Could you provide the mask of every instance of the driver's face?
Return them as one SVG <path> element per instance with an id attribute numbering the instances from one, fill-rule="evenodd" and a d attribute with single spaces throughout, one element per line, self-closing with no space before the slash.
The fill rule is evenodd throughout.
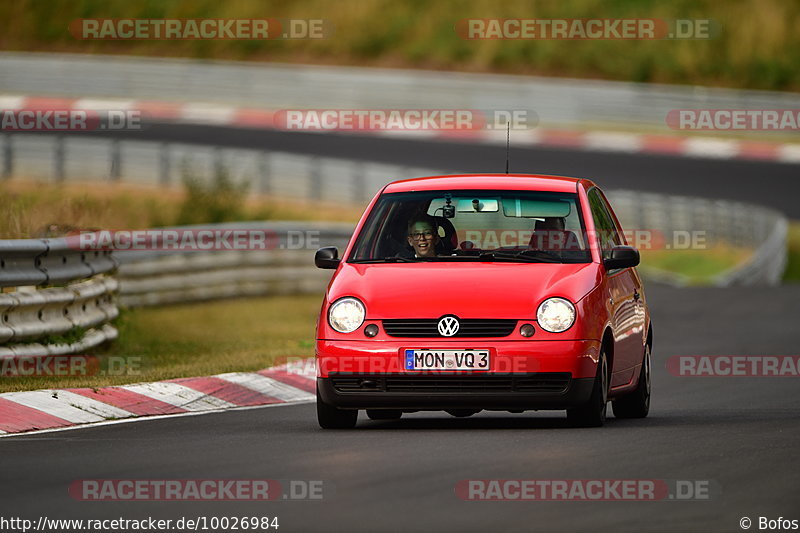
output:
<path id="1" fill-rule="evenodd" d="M 414 249 L 417 256 L 424 257 L 433 257 L 436 255 L 435 246 L 439 238 L 434 228 L 428 222 L 416 222 L 412 227 L 408 236 L 408 242 Z"/>

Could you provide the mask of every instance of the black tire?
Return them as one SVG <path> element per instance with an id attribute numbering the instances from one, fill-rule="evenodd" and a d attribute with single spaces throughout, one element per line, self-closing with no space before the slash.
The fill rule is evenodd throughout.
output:
<path id="1" fill-rule="evenodd" d="M 609 373 L 605 350 L 600 355 L 600 360 L 595 378 L 593 389 L 590 398 L 584 405 L 567 410 L 567 417 L 569 424 L 575 427 L 601 427 L 605 423 L 608 399 Z"/>
<path id="2" fill-rule="evenodd" d="M 357 422 L 358 410 L 342 410 L 324 402 L 321 397 L 317 388 L 317 402 L 316 400 L 318 422 L 321 428 L 326 429 L 350 429 L 355 427 Z"/>
<path id="3" fill-rule="evenodd" d="M 403 414 L 401 410 L 393 409 L 367 409 L 366 412 L 368 417 L 372 420 L 396 420 L 401 418 Z"/>
<path id="4" fill-rule="evenodd" d="M 637 418 L 643 418 L 647 416 L 649 412 L 651 391 L 651 349 L 649 345 L 646 346 L 637 388 L 632 392 L 614 400 L 612 404 L 613 413 L 616 418 L 624 419 Z"/>

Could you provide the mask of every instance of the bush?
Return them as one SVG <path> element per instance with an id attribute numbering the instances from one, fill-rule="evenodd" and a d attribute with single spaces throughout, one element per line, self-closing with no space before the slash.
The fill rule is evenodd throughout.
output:
<path id="1" fill-rule="evenodd" d="M 235 182 L 226 167 L 218 167 L 210 181 L 206 183 L 195 175 L 187 164 L 183 166 L 182 179 L 186 194 L 176 220 L 176 225 L 229 222 L 244 220 L 246 216 L 244 204 L 249 184 L 246 180 L 240 183 Z"/>

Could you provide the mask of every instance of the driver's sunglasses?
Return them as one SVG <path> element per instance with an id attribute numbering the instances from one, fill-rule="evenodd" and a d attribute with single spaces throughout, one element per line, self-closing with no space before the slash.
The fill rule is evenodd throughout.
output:
<path id="1" fill-rule="evenodd" d="M 411 233 L 410 232 L 409 237 L 416 240 L 420 240 L 424 238 L 432 238 L 433 236 L 433 232 L 431 231 L 426 231 L 424 232 Z"/>

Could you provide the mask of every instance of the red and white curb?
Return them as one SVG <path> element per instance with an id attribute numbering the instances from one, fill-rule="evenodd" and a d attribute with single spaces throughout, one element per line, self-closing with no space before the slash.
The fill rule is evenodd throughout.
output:
<path id="1" fill-rule="evenodd" d="M 532 130 L 516 131 L 511 135 L 512 144 L 519 146 L 538 146 L 614 152 L 665 154 L 689 157 L 702 157 L 724 159 L 765 160 L 786 163 L 800 163 L 800 143 L 769 142 L 708 137 L 629 133 L 598 130 L 590 131 L 553 128 L 537 128 Z M 233 107 L 218 104 L 151 101 L 147 100 L 79 99 L 0 95 L 0 111 L 32 110 L 37 111 L 62 110 L 104 111 L 111 110 L 138 110 L 146 119 L 191 124 L 200 124 L 263 129 L 280 129 L 275 120 L 277 110 Z M 355 131 L 312 130 L 316 133 L 352 134 L 467 141 L 486 143 L 506 143 L 506 130 L 482 130 L 464 131 L 429 130 L 399 131 Z"/>
<path id="2" fill-rule="evenodd" d="M 307 364 L 287 366 L 282 365 L 251 373 L 226 373 L 208 377 L 184 378 L 157 382 L 95 388 L 51 389 L 4 393 L 0 394 L 0 436 L 7 436 L 24 432 L 62 428 L 142 417 L 198 413 L 248 407 L 300 403 L 314 400 L 316 375 L 313 358 Z"/>

